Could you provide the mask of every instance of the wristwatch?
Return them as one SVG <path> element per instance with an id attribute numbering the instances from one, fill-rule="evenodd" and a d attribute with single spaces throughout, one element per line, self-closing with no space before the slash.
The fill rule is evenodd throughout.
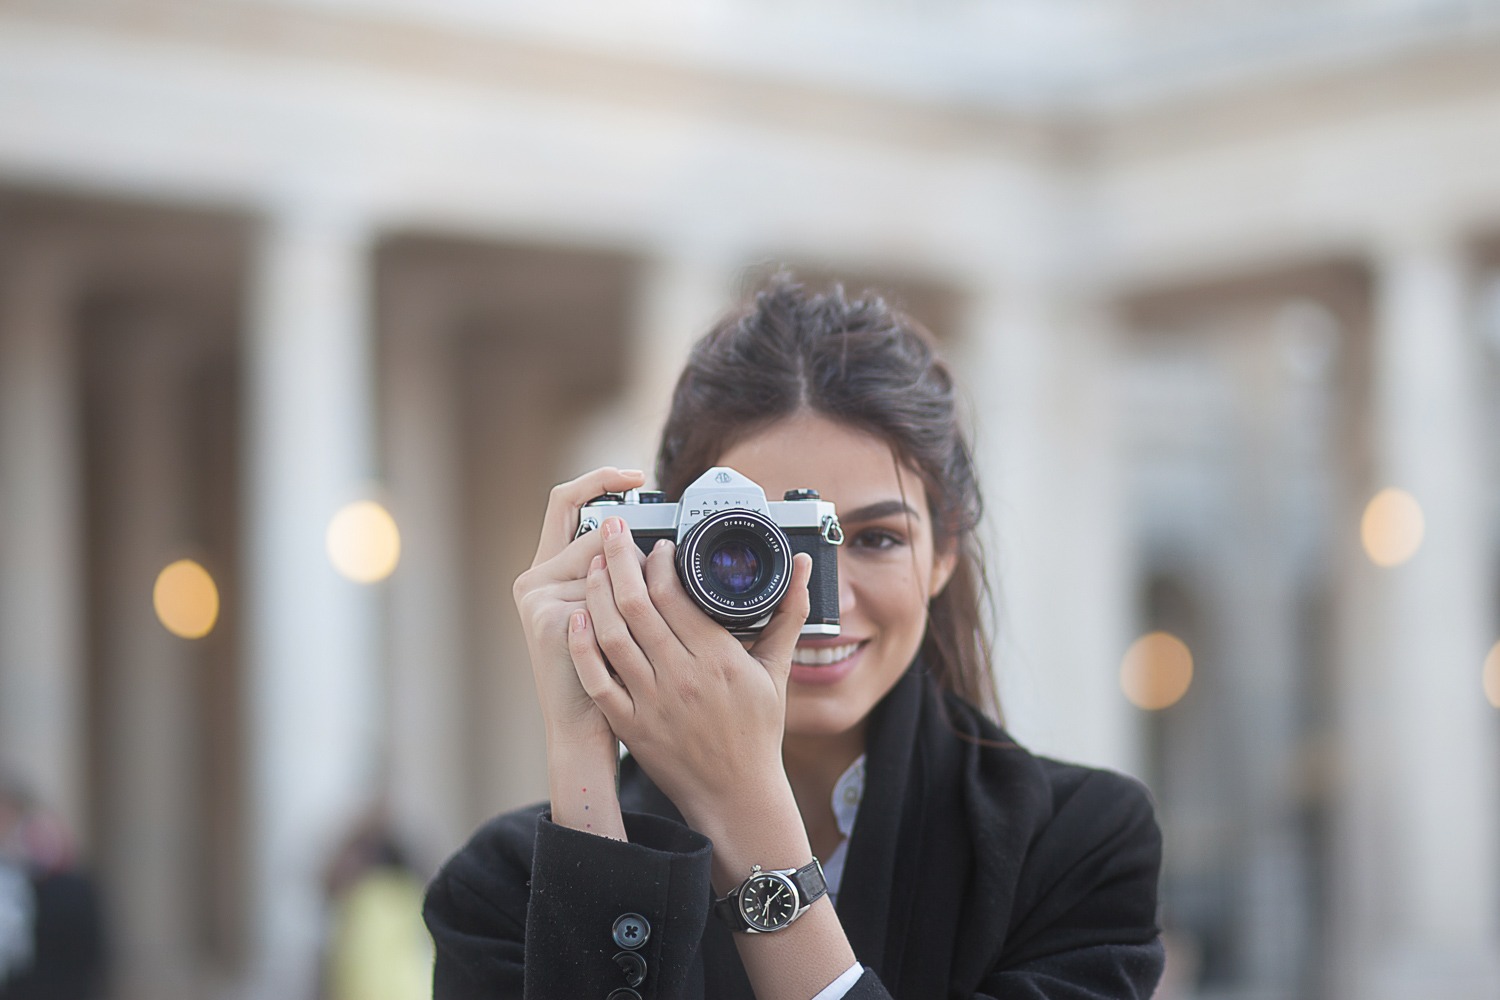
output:
<path id="1" fill-rule="evenodd" d="M 819 861 L 814 857 L 810 864 L 798 869 L 763 871 L 759 865 L 754 866 L 749 877 L 725 896 L 715 900 L 713 912 L 733 930 L 745 933 L 770 933 L 784 929 L 806 912 L 814 902 L 826 894 L 827 886 Z"/>

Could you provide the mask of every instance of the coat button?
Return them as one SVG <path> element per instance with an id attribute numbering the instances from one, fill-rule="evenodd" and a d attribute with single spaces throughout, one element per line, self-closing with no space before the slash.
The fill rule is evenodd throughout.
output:
<path id="1" fill-rule="evenodd" d="M 613 955 L 613 960 L 623 971 L 627 985 L 631 987 L 639 987 L 646 978 L 647 964 L 644 958 L 638 953 L 634 951 L 623 951 Z"/>
<path id="2" fill-rule="evenodd" d="M 626 913 L 618 916 L 613 925 L 612 933 L 614 942 L 621 948 L 632 951 L 638 949 L 645 944 L 650 934 L 650 925 L 644 917 L 635 913 Z"/>
<path id="3" fill-rule="evenodd" d="M 623 987 L 613 991 L 607 995 L 606 1000 L 642 1000 L 641 995 L 633 989 Z"/>

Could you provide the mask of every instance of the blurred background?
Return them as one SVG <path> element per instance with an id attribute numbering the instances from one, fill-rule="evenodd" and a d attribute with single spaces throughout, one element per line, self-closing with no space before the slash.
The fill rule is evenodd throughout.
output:
<path id="1" fill-rule="evenodd" d="M 1003 705 L 1012 731 L 1036 750 L 1139 774 L 1157 795 L 1167 848 L 1162 914 L 1171 956 L 1162 998 L 1491 1000 L 1500 994 L 1500 9 L 1496 0 L 557 0 L 0 0 L 0 773 L 0 859 L 93 887 L 75 896 L 106 994 L 119 1000 L 336 996 L 330 960 L 352 879 L 379 865 L 408 881 L 372 898 L 401 901 L 487 816 L 545 793 L 541 733 L 509 585 L 529 561 L 548 486 L 599 463 L 649 468 L 668 390 L 687 346 L 734 299 L 783 262 L 810 281 L 881 290 L 933 328 L 964 376 L 986 486 Z M 0 996 L 26 958 L 0 946 Z"/>

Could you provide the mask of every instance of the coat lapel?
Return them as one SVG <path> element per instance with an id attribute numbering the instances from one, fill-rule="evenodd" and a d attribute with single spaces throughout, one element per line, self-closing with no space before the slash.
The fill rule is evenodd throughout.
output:
<path id="1" fill-rule="evenodd" d="M 962 902 L 974 864 L 962 806 L 962 749 L 944 717 L 938 692 L 919 665 L 913 666 L 872 713 L 868 739 L 866 790 L 852 836 L 837 910 L 856 955 L 890 987 L 900 984 L 901 995 L 944 996 Z"/>
<path id="2" fill-rule="evenodd" d="M 841 923 L 857 957 L 889 983 L 892 967 L 900 961 L 888 946 L 891 914 L 898 891 L 891 875 L 898 870 L 898 848 L 903 826 L 911 822 L 899 806 L 908 799 L 920 702 L 914 672 L 910 670 L 872 711 L 866 749 L 867 757 L 865 791 L 851 836 L 837 907 Z M 902 892 L 898 911 L 910 903 L 906 893 Z"/>

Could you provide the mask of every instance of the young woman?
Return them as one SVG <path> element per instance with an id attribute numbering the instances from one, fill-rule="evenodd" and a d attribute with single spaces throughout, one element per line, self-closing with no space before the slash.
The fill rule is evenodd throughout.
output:
<path id="1" fill-rule="evenodd" d="M 430 885 L 425 914 L 437 946 L 435 1000 L 575 998 L 687 1000 L 885 998 L 1148 998 L 1164 964 L 1155 918 L 1160 839 L 1145 790 L 1121 776 L 1030 756 L 979 710 L 994 699 L 980 612 L 983 578 L 974 535 L 980 504 L 971 455 L 956 412 L 953 378 L 923 329 L 879 300 L 810 294 L 780 279 L 699 341 L 677 386 L 657 460 L 657 479 L 670 500 L 713 465 L 734 468 L 778 499 L 787 489 L 812 488 L 837 505 L 845 539 L 837 554 L 841 634 L 804 638 L 810 558 L 795 556 L 790 591 L 757 639 L 744 644 L 701 611 L 680 585 L 670 541 L 643 555 L 619 517 L 575 539 L 580 507 L 601 493 L 642 487 L 642 472 L 602 468 L 552 490 L 534 563 L 514 585 L 548 735 L 550 803 L 503 815 L 482 828 Z M 629 749 L 617 772 L 617 739 Z"/>

